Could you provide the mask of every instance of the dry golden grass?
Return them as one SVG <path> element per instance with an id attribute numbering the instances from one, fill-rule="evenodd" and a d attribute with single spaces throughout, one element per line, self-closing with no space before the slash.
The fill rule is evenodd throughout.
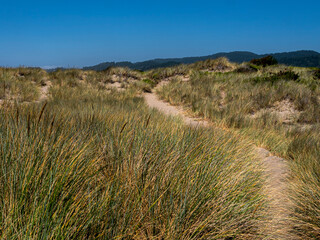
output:
<path id="1" fill-rule="evenodd" d="M 0 109 L 0 238 L 5 239 L 198 239 L 257 239 L 262 237 L 257 226 L 264 213 L 264 200 L 260 188 L 263 183 L 261 166 L 254 161 L 253 147 L 238 137 L 217 129 L 192 129 L 183 125 L 178 119 L 172 119 L 148 108 L 141 97 L 136 96 L 142 89 L 133 83 L 124 91 L 102 89 L 95 82 L 103 81 L 104 77 L 103 73 L 86 72 L 87 78 L 82 77 L 83 71 L 49 73 L 47 81 L 52 82 L 46 104 L 33 103 L 21 105 L 9 102 Z"/>
<path id="2" fill-rule="evenodd" d="M 160 89 L 159 93 L 164 99 L 173 104 L 182 105 L 189 109 L 196 115 L 210 119 L 220 125 L 246 136 L 258 145 L 263 146 L 288 159 L 291 171 L 290 191 L 290 197 L 294 204 L 294 213 L 291 217 L 295 224 L 292 230 L 297 235 L 304 239 L 317 239 L 320 235 L 320 221 L 319 214 L 320 210 L 319 197 L 320 169 L 319 165 L 320 139 L 319 129 L 320 117 L 320 83 L 313 69 L 289 67 L 281 65 L 265 67 L 265 68 L 252 66 L 257 70 L 244 69 L 246 65 L 240 65 L 241 70 L 227 73 L 194 72 L 189 82 L 181 81 L 177 79 Z M 289 119 L 283 120 L 283 107 L 289 112 L 296 115 Z M 278 106 L 285 101 L 288 106 Z M 262 111 L 264 114 L 256 114 Z"/>

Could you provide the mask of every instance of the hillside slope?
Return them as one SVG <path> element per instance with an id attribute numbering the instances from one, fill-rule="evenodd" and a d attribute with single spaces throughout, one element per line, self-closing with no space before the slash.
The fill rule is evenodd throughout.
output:
<path id="1" fill-rule="evenodd" d="M 82 68 L 85 70 L 94 70 L 99 71 L 107 69 L 109 67 L 128 67 L 132 69 L 144 70 L 149 70 L 155 68 L 165 67 L 169 67 L 174 66 L 180 64 L 188 64 L 209 59 L 216 59 L 220 57 L 224 57 L 228 58 L 232 62 L 240 63 L 249 61 L 255 58 L 260 58 L 265 56 L 270 55 L 274 56 L 278 61 L 278 62 L 283 64 L 301 67 L 320 67 L 320 53 L 313 51 L 301 51 L 289 52 L 266 54 L 256 54 L 251 52 L 241 51 L 237 51 L 233 52 L 223 52 L 210 55 L 206 56 L 194 57 L 176 58 L 160 59 L 156 59 L 140 62 L 133 63 L 128 61 L 120 62 L 106 62 L 96 65 Z"/>

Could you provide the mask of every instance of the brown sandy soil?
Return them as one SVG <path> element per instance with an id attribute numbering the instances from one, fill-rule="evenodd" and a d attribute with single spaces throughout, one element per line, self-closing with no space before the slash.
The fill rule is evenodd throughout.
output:
<path id="1" fill-rule="evenodd" d="M 41 87 L 40 92 L 40 97 L 38 101 L 43 101 L 47 100 L 48 96 L 49 89 L 52 85 L 52 83 L 48 81 L 47 83 L 46 81 L 46 85 Z"/>
<path id="2" fill-rule="evenodd" d="M 256 118 L 262 115 L 263 113 L 268 112 L 276 115 L 281 123 L 289 124 L 294 123 L 296 119 L 298 119 L 301 113 L 297 110 L 296 109 L 293 103 L 288 99 L 287 99 L 280 102 L 276 102 L 273 107 L 265 109 L 262 109 L 256 112 L 250 117 L 255 118 Z"/>
<path id="3" fill-rule="evenodd" d="M 256 153 L 257 159 L 263 163 L 265 178 L 266 179 L 263 191 L 266 197 L 268 204 L 267 208 L 268 214 L 267 219 L 265 219 L 261 225 L 261 231 L 264 236 L 264 239 L 298 239 L 289 233 L 292 227 L 290 219 L 290 213 L 292 209 L 292 204 L 288 197 L 288 186 L 287 181 L 289 174 L 289 168 L 286 160 L 272 155 L 269 151 L 263 148 L 256 147 Z M 152 93 L 145 93 L 144 97 L 147 104 L 150 108 L 154 108 L 167 115 L 180 117 L 184 123 L 193 127 L 208 127 L 212 125 L 210 122 L 193 118 L 186 115 L 182 108 L 170 105 L 170 104 L 159 99 L 154 90 Z M 159 83 L 158 88 L 168 83 L 163 81 Z"/>

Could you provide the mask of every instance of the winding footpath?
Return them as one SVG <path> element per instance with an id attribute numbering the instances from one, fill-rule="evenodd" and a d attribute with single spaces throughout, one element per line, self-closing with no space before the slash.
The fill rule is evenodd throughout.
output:
<path id="1" fill-rule="evenodd" d="M 298 238 L 290 233 L 292 226 L 290 218 L 290 213 L 292 210 L 292 203 L 290 202 L 288 190 L 288 178 L 290 171 L 286 160 L 272 155 L 269 151 L 263 148 L 256 147 L 255 151 L 257 160 L 261 161 L 263 163 L 265 179 L 265 184 L 263 188 L 263 192 L 268 203 L 267 210 L 268 215 L 261 223 L 260 230 L 264 236 L 263 239 L 270 239 L 293 240 Z M 162 82 L 150 93 L 145 93 L 144 98 L 147 104 L 150 108 L 154 108 L 169 116 L 176 116 L 181 118 L 185 124 L 189 125 L 192 127 L 209 127 L 214 124 L 204 120 L 203 120 L 187 116 L 181 107 L 173 106 L 166 102 L 159 99 L 155 92 L 156 89 L 164 85 L 169 82 Z"/>
<path id="2" fill-rule="evenodd" d="M 160 100 L 156 94 L 154 93 L 145 93 L 144 96 L 146 102 L 149 107 L 157 109 L 161 112 L 169 116 L 174 116 L 181 117 L 184 123 L 193 127 L 205 127 L 209 126 L 209 122 L 204 120 L 201 120 L 193 118 L 187 116 L 183 113 L 183 109 L 175 106 L 173 106 L 166 102 Z"/>

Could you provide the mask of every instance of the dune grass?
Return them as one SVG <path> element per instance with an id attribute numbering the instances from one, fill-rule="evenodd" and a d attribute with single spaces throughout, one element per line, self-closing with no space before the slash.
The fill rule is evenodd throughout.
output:
<path id="1" fill-rule="evenodd" d="M 260 164 L 255 159 L 252 145 L 235 135 L 216 129 L 193 129 L 183 125 L 179 119 L 169 118 L 147 108 L 142 98 L 136 96 L 140 89 L 133 85 L 125 91 L 107 91 L 76 74 L 68 76 L 65 72 L 62 76 L 49 77 L 53 84 L 50 90 L 50 97 L 47 103 L 22 105 L 11 102 L 0 108 L 0 239 L 7 239 L 258 239 L 263 237 L 258 227 L 264 216 L 264 199 L 260 191 L 263 182 Z"/>
<path id="2" fill-rule="evenodd" d="M 291 171 L 290 186 L 292 199 L 295 203 L 295 211 L 292 217 L 296 224 L 293 231 L 303 239 L 316 239 L 320 237 L 320 177 L 319 78 L 317 69 L 295 68 L 280 65 L 261 67 L 250 64 L 230 64 L 224 59 L 152 70 L 145 73 L 124 68 L 112 68 L 100 72 L 84 71 L 76 69 L 47 73 L 40 69 L 0 69 L 0 99 L 8 101 L 0 107 L 0 239 L 7 239 L 228 239 L 257 239 L 267 237 L 259 228 L 266 215 L 264 198 L 260 191 L 263 181 L 260 164 L 256 162 L 249 139 L 256 144 L 267 148 L 289 160 Z M 169 118 L 147 108 L 139 94 L 152 88 L 163 79 L 171 79 L 158 93 L 165 99 L 173 104 L 184 105 L 196 115 L 213 120 L 220 127 L 234 130 L 226 131 L 215 129 L 190 129 L 177 119 Z M 276 104 L 284 101 L 294 107 L 295 117 L 284 120 L 272 112 Z M 29 103 L 39 99 L 39 88 L 51 81 L 48 103 Z M 190 82 L 180 81 L 176 76 L 190 76 Z M 112 87 L 116 81 L 121 87 Z"/>
<path id="3" fill-rule="evenodd" d="M 320 136 L 319 132 L 320 114 L 320 83 L 317 77 L 317 72 L 311 69 L 290 67 L 279 65 L 257 68 L 252 71 L 253 67 L 242 64 L 235 71 L 226 73 L 215 73 L 194 71 L 191 77 L 191 81 L 183 82 L 178 79 L 172 81 L 159 90 L 160 96 L 172 104 L 183 105 L 196 115 L 210 119 L 220 126 L 225 127 L 246 136 L 258 145 L 265 147 L 289 160 L 292 173 L 290 183 L 292 199 L 295 203 L 295 212 L 293 216 L 296 225 L 293 231 L 304 239 L 316 239 L 320 237 L 320 178 L 319 174 L 320 170 Z M 289 110 L 294 112 L 289 119 L 282 120 L 280 115 L 275 112 L 275 106 L 280 103 L 289 105 Z"/>
<path id="4" fill-rule="evenodd" d="M 0 68 L 0 99 L 5 100 L 12 100 L 20 102 L 27 101 L 32 101 L 36 100 L 39 96 L 39 91 L 38 86 L 42 80 L 42 71 L 37 69 L 35 70 L 26 70 L 25 68 L 13 69 L 8 69 Z"/>

